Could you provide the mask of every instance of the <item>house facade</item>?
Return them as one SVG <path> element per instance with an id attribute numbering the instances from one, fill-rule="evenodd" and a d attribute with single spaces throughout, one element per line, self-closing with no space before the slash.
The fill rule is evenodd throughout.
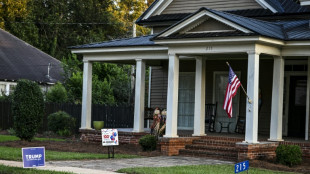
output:
<path id="1" fill-rule="evenodd" d="M 216 122 L 230 124 L 230 132 L 234 131 L 238 118 L 242 116 L 246 118 L 245 135 L 244 142 L 249 144 L 258 143 L 258 133 L 269 135 L 269 141 L 282 141 L 284 136 L 309 138 L 310 65 L 310 10 L 309 1 L 305 0 L 298 2 L 291 0 L 252 0 L 218 1 L 212 0 L 196 1 L 174 0 L 156 0 L 135 23 L 152 29 L 152 35 L 77 46 L 71 47 L 73 53 L 83 54 L 84 67 L 83 82 L 83 100 L 81 129 L 91 129 L 91 98 L 92 62 L 126 63 L 136 65 L 136 74 L 134 132 L 144 132 L 145 66 L 151 66 L 150 98 L 149 103 L 151 107 L 159 107 L 167 109 L 166 131 L 164 137 L 169 138 L 178 137 L 177 130 L 193 130 L 193 136 L 205 136 L 205 105 L 209 103 L 218 103 Z M 240 89 L 233 100 L 233 117 L 229 119 L 222 107 L 228 79 L 228 68 L 226 61 L 230 64 L 245 88 L 247 96 Z M 220 129 L 219 124 L 216 124 L 216 130 Z"/>
<path id="2" fill-rule="evenodd" d="M 9 95 L 15 88 L 19 79 L 26 79 L 34 81 L 39 84 L 43 91 L 47 91 L 47 89 L 58 81 L 62 81 L 63 77 L 62 76 L 63 70 L 60 61 L 48 55 L 42 51 L 32 46 L 11 34 L 1 29 L 0 30 L 0 91 L 0 95 L 4 94 Z"/>

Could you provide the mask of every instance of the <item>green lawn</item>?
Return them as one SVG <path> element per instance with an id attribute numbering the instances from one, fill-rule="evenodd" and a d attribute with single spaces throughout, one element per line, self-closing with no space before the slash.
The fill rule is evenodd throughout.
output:
<path id="1" fill-rule="evenodd" d="M 0 135 L 0 142 L 11 141 L 16 141 L 21 139 L 15 136 L 9 135 Z M 65 139 L 49 138 L 39 138 L 35 137 L 34 140 L 41 141 L 66 141 Z"/>
<path id="2" fill-rule="evenodd" d="M 59 172 L 44 170 L 28 169 L 21 168 L 17 167 L 12 167 L 1 165 L 0 166 L 0 173 L 3 174 L 35 174 L 33 173 L 38 174 L 71 174 L 73 173 L 63 172 Z"/>
<path id="3" fill-rule="evenodd" d="M 195 165 L 193 166 L 185 166 L 165 167 L 151 167 L 131 168 L 121 169 L 116 172 L 118 172 L 132 174 L 159 174 L 157 173 L 164 174 L 170 174 L 174 173 L 181 174 L 227 174 L 231 173 L 232 174 L 234 173 L 234 166 L 232 165 Z M 254 174 L 293 174 L 291 173 L 274 171 L 261 169 L 254 168 L 250 168 L 249 173 Z M 245 173 L 247 172 L 243 172 L 241 173 Z"/>
<path id="4" fill-rule="evenodd" d="M 98 154 L 86 153 L 66 152 L 62 152 L 52 151 L 46 150 L 45 152 L 47 161 L 54 160 L 77 160 L 96 159 L 104 159 L 108 158 L 108 155 L 106 154 Z M 3 160 L 22 161 L 22 155 L 21 148 L 17 148 L 0 146 L 0 159 Z M 140 156 L 133 155 L 119 154 L 115 154 L 115 158 L 137 158 Z"/>

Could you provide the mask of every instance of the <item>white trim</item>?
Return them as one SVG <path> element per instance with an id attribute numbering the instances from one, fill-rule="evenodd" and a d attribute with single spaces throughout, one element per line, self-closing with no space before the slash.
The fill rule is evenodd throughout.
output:
<path id="1" fill-rule="evenodd" d="M 182 44 L 201 43 L 218 43 L 223 42 L 227 43 L 238 42 L 260 42 L 273 44 L 283 46 L 285 43 L 281 40 L 273 39 L 266 37 L 255 36 L 241 37 L 237 37 L 231 36 L 233 37 L 225 37 L 209 38 L 205 38 L 199 39 L 201 38 L 189 39 L 178 39 L 160 40 L 155 40 L 155 43 L 158 44 Z"/>
<path id="2" fill-rule="evenodd" d="M 275 9 L 269 4 L 264 0 L 256 0 L 256 2 L 260 4 L 264 9 L 268 9 L 272 11 L 273 13 L 277 13 L 278 11 Z"/>
<path id="3" fill-rule="evenodd" d="M 151 94 L 151 85 L 152 77 L 151 79 L 152 75 L 152 68 L 150 65 L 149 70 L 149 80 L 148 78 L 149 82 L 148 95 L 148 105 L 149 109 L 151 106 L 151 102 L 150 98 Z"/>
<path id="4" fill-rule="evenodd" d="M 310 1 L 309 0 L 305 0 L 300 2 L 301 6 L 305 6 L 310 5 Z"/>
<path id="5" fill-rule="evenodd" d="M 208 16 L 231 27 L 241 31 L 245 33 L 251 33 L 253 32 L 243 27 L 225 19 L 206 10 L 204 10 L 186 20 L 175 26 L 166 31 L 157 37 L 166 37 L 179 31 L 185 27 L 192 24 L 192 23 L 201 18 L 201 17 Z"/>
<path id="6" fill-rule="evenodd" d="M 148 18 L 153 15 L 158 15 L 162 13 L 166 8 L 173 0 L 161 0 L 156 4 L 155 5 L 151 10 L 150 8 L 150 11 L 141 19 L 144 20 Z"/>

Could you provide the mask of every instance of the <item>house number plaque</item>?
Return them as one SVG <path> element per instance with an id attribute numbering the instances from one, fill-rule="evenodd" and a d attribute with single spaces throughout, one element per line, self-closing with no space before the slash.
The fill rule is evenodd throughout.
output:
<path id="1" fill-rule="evenodd" d="M 211 46 L 207 46 L 206 49 L 206 51 L 212 51 L 213 49 L 213 47 Z"/>

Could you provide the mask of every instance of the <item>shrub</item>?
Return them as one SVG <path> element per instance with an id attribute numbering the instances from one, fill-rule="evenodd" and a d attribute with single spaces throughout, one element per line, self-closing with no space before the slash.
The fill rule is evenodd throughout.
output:
<path id="1" fill-rule="evenodd" d="M 142 147 L 144 151 L 152 151 L 156 149 L 157 141 L 155 136 L 151 135 L 146 135 L 144 136 L 139 139 L 139 143 Z"/>
<path id="2" fill-rule="evenodd" d="M 16 135 L 16 131 L 12 128 L 9 128 L 7 131 L 9 134 L 15 136 Z"/>
<path id="3" fill-rule="evenodd" d="M 12 109 L 12 113 L 14 118 L 14 129 L 16 132 L 16 136 L 23 140 L 31 141 L 37 131 L 39 126 L 41 123 L 44 111 L 44 102 L 43 95 L 39 86 L 37 83 L 27 80 L 20 80 L 17 84 L 13 97 Z"/>
<path id="4" fill-rule="evenodd" d="M 63 111 L 58 111 L 48 116 L 48 129 L 61 136 L 68 136 L 72 135 L 73 132 L 75 127 L 75 122 L 76 122 L 75 118 L 71 117 L 70 115 Z"/>
<path id="5" fill-rule="evenodd" d="M 276 150 L 276 154 L 277 162 L 278 162 L 284 165 L 290 166 L 290 167 L 301 163 L 302 159 L 302 152 L 299 146 L 295 145 L 279 145 Z"/>
<path id="6" fill-rule="evenodd" d="M 61 83 L 58 82 L 47 92 L 46 97 L 46 101 L 49 102 L 60 103 L 67 102 L 68 100 L 67 92 L 65 88 Z"/>

